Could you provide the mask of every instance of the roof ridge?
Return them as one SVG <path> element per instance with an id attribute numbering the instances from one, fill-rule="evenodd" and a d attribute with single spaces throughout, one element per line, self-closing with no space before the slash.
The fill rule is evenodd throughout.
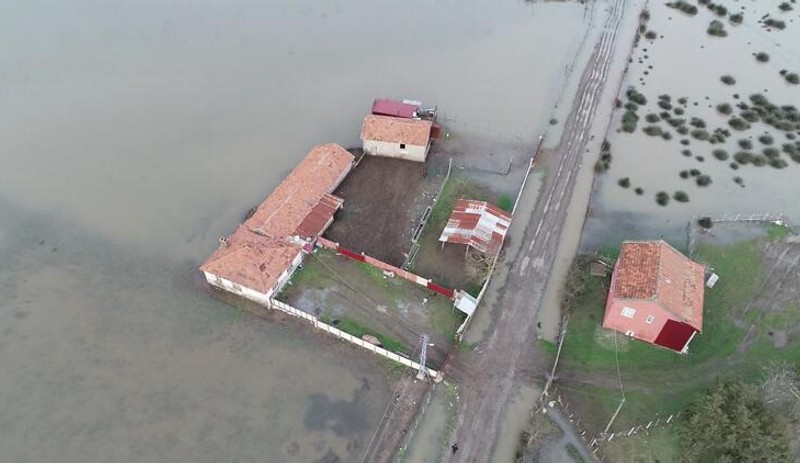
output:
<path id="1" fill-rule="evenodd" d="M 662 265 L 662 259 L 663 251 L 662 244 L 663 240 L 660 240 L 656 243 L 658 247 L 658 260 L 657 265 L 656 286 L 655 291 L 651 298 L 652 299 L 658 299 L 659 291 L 661 287 Z"/>

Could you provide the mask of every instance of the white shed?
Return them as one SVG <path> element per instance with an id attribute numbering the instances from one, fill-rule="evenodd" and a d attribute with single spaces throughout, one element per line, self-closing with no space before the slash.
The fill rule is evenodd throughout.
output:
<path id="1" fill-rule="evenodd" d="M 392 157 L 420 162 L 424 162 L 430 147 L 433 122 L 429 120 L 412 119 L 378 115 L 369 115 L 364 120 L 361 135 L 364 152 L 371 155 Z"/>

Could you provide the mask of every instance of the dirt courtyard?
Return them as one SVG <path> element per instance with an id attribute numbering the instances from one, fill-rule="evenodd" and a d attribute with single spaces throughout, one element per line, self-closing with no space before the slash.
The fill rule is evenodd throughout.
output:
<path id="1" fill-rule="evenodd" d="M 343 208 L 337 214 L 333 223 L 326 233 L 326 237 L 353 251 L 361 252 L 398 267 L 402 266 L 410 249 L 412 236 L 425 210 L 435 197 L 443 180 L 446 169 L 434 168 L 431 163 L 424 163 L 367 155 L 359 163 L 334 193 L 344 199 Z"/>
<path id="2" fill-rule="evenodd" d="M 367 334 L 376 336 L 386 349 L 401 353 L 414 360 L 418 357 L 420 334 L 428 334 L 433 345 L 428 348 L 428 366 L 439 370 L 452 345 L 456 330 L 465 316 L 453 307 L 452 301 L 425 288 L 398 277 L 388 278 L 378 269 L 326 250 L 318 249 L 292 278 L 291 285 L 287 285 L 277 298 L 357 337 Z"/>

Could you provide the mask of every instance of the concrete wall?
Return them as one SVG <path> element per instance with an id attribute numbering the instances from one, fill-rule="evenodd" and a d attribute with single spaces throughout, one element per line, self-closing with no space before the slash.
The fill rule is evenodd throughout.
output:
<path id="1" fill-rule="evenodd" d="M 424 162 L 426 158 L 430 144 L 422 146 L 405 144 L 405 149 L 400 149 L 400 143 L 394 143 L 369 140 L 363 140 L 363 148 L 365 152 L 371 155 L 384 156 L 420 162 Z"/>

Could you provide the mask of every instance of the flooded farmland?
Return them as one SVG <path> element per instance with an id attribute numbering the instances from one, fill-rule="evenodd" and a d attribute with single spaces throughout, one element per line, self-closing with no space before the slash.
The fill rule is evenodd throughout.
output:
<path id="1" fill-rule="evenodd" d="M 800 71 L 800 16 L 797 10 L 782 12 L 776 2 L 758 1 L 726 2 L 726 16 L 699 4 L 695 15 L 690 15 L 659 2 L 649 3 L 650 15 L 634 53 L 619 96 L 620 101 L 607 136 L 612 157 L 608 171 L 597 176 L 582 247 L 591 249 L 628 238 L 656 238 L 663 236 L 683 246 L 686 240 L 686 223 L 694 217 L 744 213 L 782 213 L 796 221 L 800 220 L 800 208 L 796 199 L 800 191 L 800 184 L 796 180 L 800 167 L 799 147 L 800 128 L 790 110 L 800 108 L 800 86 L 790 83 L 786 76 Z M 633 134 L 622 130 L 628 102 L 626 92 L 632 86 L 648 100 L 635 112 L 639 119 Z M 725 36 L 715 36 L 707 33 L 713 21 L 719 21 Z M 769 27 L 765 23 L 771 18 L 784 22 L 785 28 Z M 668 204 L 662 207 L 656 201 L 657 192 L 665 192 Z M 699 186 L 699 175 L 711 179 L 708 186 Z M 792 123 L 782 129 L 775 127 L 787 121 Z M 776 122 L 772 109 L 781 112 Z M 649 135 L 644 131 L 657 126 Z M 674 196 L 683 191 L 687 197 Z"/>
<path id="2" fill-rule="evenodd" d="M 358 461 L 391 395 L 392 379 L 384 362 L 325 338 L 314 338 L 295 322 L 257 320 L 210 296 L 195 269 L 217 244 L 314 144 L 330 142 L 356 146 L 361 118 L 375 96 L 417 98 L 445 109 L 453 127 L 533 142 L 544 126 L 581 37 L 583 6 L 577 4 L 470 1 L 380 3 L 358 0 L 351 2 L 279 1 L 175 4 L 155 1 L 108 5 L 91 2 L 17 2 L 0 21 L 0 39 L 6 45 L 0 59 L 0 162 L 0 403 L 0 461 L 14 461 Z"/>

